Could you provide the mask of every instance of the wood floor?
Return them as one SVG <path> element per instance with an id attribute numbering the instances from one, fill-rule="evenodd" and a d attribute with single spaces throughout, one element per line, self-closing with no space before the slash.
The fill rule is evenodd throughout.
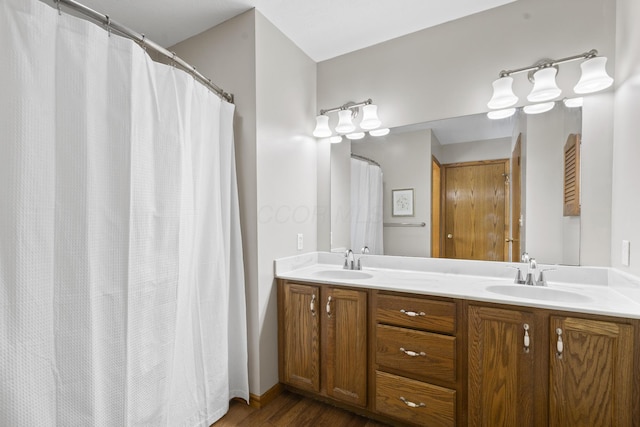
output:
<path id="1" fill-rule="evenodd" d="M 387 425 L 374 421 L 326 404 L 285 391 L 267 405 L 260 409 L 252 408 L 242 401 L 235 400 L 231 402 L 230 409 L 226 415 L 213 425 L 213 427 L 257 426 L 272 427 L 284 427 L 289 426 L 302 427 L 306 426 L 321 427 L 386 427 Z"/>

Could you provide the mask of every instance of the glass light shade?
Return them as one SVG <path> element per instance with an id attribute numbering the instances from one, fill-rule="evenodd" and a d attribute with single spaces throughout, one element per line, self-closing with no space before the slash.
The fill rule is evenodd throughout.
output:
<path id="1" fill-rule="evenodd" d="M 377 129 L 369 131 L 369 134 L 372 136 L 377 136 L 375 137 L 384 136 L 390 133 L 390 129 L 388 128 L 380 128 L 382 129 Z"/>
<path id="2" fill-rule="evenodd" d="M 577 98 L 572 98 L 564 99 L 563 102 L 565 106 L 569 108 L 573 108 L 582 107 L 583 105 L 583 100 L 582 96 Z"/>
<path id="3" fill-rule="evenodd" d="M 365 134 L 364 132 L 357 132 L 355 133 L 347 134 L 346 137 L 351 140 L 358 140 L 364 138 Z"/>
<path id="4" fill-rule="evenodd" d="M 594 57 L 581 63 L 581 69 L 582 71 L 580 79 L 574 88 L 574 92 L 580 94 L 593 93 L 608 88 L 613 83 L 613 79 L 606 73 L 606 57 Z"/>
<path id="5" fill-rule="evenodd" d="M 349 108 L 345 110 L 341 110 L 338 112 L 339 118 L 338 124 L 335 128 L 336 132 L 343 134 L 351 132 L 355 129 L 355 127 L 352 121 L 352 112 Z"/>
<path id="6" fill-rule="evenodd" d="M 531 92 L 526 98 L 531 102 L 539 102 L 548 101 L 557 97 L 561 94 L 561 89 L 557 86 L 555 78 L 557 73 L 557 69 L 553 67 L 547 67 L 539 70 L 534 73 L 534 86 Z"/>
<path id="7" fill-rule="evenodd" d="M 363 117 L 360 123 L 360 127 L 365 130 L 369 130 L 378 128 L 382 124 L 378 117 L 377 112 L 377 105 L 370 104 L 362 107 L 363 113 Z"/>
<path id="8" fill-rule="evenodd" d="M 342 142 L 342 136 L 338 135 L 336 136 L 334 136 L 330 137 L 330 142 L 333 143 L 333 144 Z"/>
<path id="9" fill-rule="evenodd" d="M 316 127 L 313 132 L 313 136 L 320 138 L 330 137 L 332 133 L 328 125 L 329 116 L 324 115 L 320 115 L 316 117 Z"/>
<path id="10" fill-rule="evenodd" d="M 512 106 L 517 103 L 518 97 L 514 94 L 512 89 L 513 79 L 512 77 L 506 76 L 507 77 L 502 77 L 496 80 L 492 83 L 494 91 L 491 99 L 488 103 L 487 106 L 492 109 L 503 109 Z"/>
<path id="11" fill-rule="evenodd" d="M 525 106 L 523 109 L 526 114 L 538 114 L 546 112 L 550 110 L 554 107 L 555 103 L 556 102 L 548 102 L 544 103 L 541 103 L 530 105 Z"/>
<path id="12" fill-rule="evenodd" d="M 514 115 L 516 110 L 515 108 L 506 108 L 508 109 L 497 110 L 488 112 L 487 115 L 488 118 L 494 120 L 506 118 L 510 117 Z"/>

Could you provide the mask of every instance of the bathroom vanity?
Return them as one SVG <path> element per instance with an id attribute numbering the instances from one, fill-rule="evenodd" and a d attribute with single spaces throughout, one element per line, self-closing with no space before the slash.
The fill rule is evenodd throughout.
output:
<path id="1" fill-rule="evenodd" d="M 557 278 L 575 277 L 577 282 L 555 282 L 549 273 L 549 287 L 523 291 L 508 277 L 514 272 L 504 267 L 518 264 L 366 256 L 363 260 L 364 271 L 342 270 L 339 257 L 332 254 L 314 254 L 277 261 L 280 381 L 290 389 L 395 425 L 456 426 L 506 425 L 521 426 L 634 425 L 640 417 L 640 311 L 635 284 L 614 285 L 611 272 L 606 269 L 558 268 Z"/>

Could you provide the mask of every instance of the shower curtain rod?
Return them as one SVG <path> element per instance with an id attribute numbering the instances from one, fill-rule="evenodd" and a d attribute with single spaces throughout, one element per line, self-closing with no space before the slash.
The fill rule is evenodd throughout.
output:
<path id="1" fill-rule="evenodd" d="M 372 165 L 373 165 L 377 166 L 381 168 L 380 164 L 373 160 L 366 157 L 355 154 L 351 154 L 351 158 L 352 158 L 364 161 Z"/>
<path id="2" fill-rule="evenodd" d="M 171 60 L 172 63 L 178 65 L 219 96 L 231 103 L 235 103 L 233 95 L 216 86 L 210 79 L 206 77 L 196 70 L 196 68 L 177 56 L 175 52 L 171 52 L 154 42 L 146 38 L 144 34 L 140 34 L 110 19 L 108 15 L 104 15 L 84 5 L 73 0 L 52 0 L 60 12 L 60 3 L 77 12 L 106 26 L 108 31 L 114 31 L 134 41 L 144 48 L 150 48 L 160 54 Z"/>

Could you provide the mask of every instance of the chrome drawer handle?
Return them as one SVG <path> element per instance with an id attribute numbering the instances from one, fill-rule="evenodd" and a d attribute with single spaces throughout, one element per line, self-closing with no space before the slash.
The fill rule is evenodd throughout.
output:
<path id="1" fill-rule="evenodd" d="M 413 317 L 420 316 L 424 316 L 427 315 L 423 312 L 405 311 L 407 310 L 401 309 L 400 312 L 408 316 Z"/>
<path id="2" fill-rule="evenodd" d="M 399 397 L 399 398 L 403 403 L 409 407 L 414 408 L 426 407 L 426 404 L 421 402 L 422 403 L 416 403 L 409 401 L 403 397 Z"/>
<path id="3" fill-rule="evenodd" d="M 403 349 L 405 348 L 400 348 L 399 350 L 407 355 L 412 357 L 423 356 L 423 357 L 427 355 L 426 354 L 425 352 L 421 352 L 419 353 L 409 350 Z"/>

